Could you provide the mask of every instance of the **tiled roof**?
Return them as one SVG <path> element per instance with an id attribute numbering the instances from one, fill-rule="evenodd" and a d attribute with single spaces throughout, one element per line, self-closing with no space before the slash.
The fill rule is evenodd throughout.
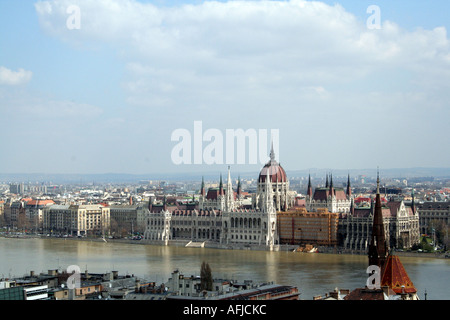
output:
<path id="1" fill-rule="evenodd" d="M 54 201 L 52 200 L 31 200 L 27 202 L 28 207 L 29 206 L 42 205 L 54 204 Z"/>
<path id="2" fill-rule="evenodd" d="M 318 200 L 323 201 L 327 200 L 327 199 L 330 194 L 330 188 L 316 188 L 314 192 L 313 199 L 317 201 Z M 346 200 L 347 196 L 343 188 L 333 188 L 334 192 L 334 196 L 336 197 L 336 200 Z"/>
<path id="3" fill-rule="evenodd" d="M 398 294 L 403 293 L 416 293 L 417 291 L 409 277 L 398 256 L 393 255 L 389 255 L 384 268 L 384 271 L 381 282 L 381 286 L 389 286 L 392 290 Z"/>

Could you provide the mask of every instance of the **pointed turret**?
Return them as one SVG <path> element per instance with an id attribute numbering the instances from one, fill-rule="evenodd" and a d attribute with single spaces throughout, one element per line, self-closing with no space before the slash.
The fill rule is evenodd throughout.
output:
<path id="1" fill-rule="evenodd" d="M 329 183 L 328 176 L 328 172 L 326 175 L 326 183 L 325 188 L 329 188 Z"/>
<path id="2" fill-rule="evenodd" d="M 230 166 L 228 166 L 228 176 L 227 180 L 226 199 L 226 206 L 227 210 L 231 210 L 234 209 L 234 193 L 232 187 L 230 170 Z"/>
<path id="3" fill-rule="evenodd" d="M 308 195 L 311 199 L 313 195 L 312 189 L 311 178 L 310 174 L 309 173 L 308 183 L 307 193 L 307 197 Z"/>
<path id="4" fill-rule="evenodd" d="M 219 190 L 219 195 L 223 195 L 224 194 L 223 185 L 222 178 L 222 174 L 220 174 Z"/>
<path id="5" fill-rule="evenodd" d="M 202 181 L 201 185 L 200 194 L 201 196 L 205 196 L 206 194 L 205 186 L 204 182 L 204 178 L 202 175 Z"/>

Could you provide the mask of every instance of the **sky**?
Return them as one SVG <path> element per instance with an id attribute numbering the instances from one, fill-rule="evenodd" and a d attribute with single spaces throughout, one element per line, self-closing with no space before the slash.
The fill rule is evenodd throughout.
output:
<path id="1" fill-rule="evenodd" d="M 270 141 L 275 141 L 276 158 L 287 171 L 313 168 L 355 169 L 372 168 L 448 167 L 450 162 L 450 107 L 450 84 L 449 1 L 306 1 L 300 0 L 280 1 L 51 0 L 47 1 L 1 0 L 0 5 L 0 102 L 1 134 L 0 173 L 125 173 L 226 172 L 228 164 L 236 172 L 258 172 L 269 155 Z M 227 132 L 239 130 L 256 133 L 257 145 L 245 145 L 246 158 L 240 163 L 229 154 Z M 249 160 L 254 148 L 259 154 L 256 163 Z M 236 146 L 235 156 L 243 149 Z"/>

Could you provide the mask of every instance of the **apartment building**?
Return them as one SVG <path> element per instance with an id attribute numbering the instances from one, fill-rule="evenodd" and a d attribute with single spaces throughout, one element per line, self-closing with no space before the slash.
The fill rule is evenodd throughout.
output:
<path id="1" fill-rule="evenodd" d="M 95 235 L 104 235 L 110 232 L 110 208 L 103 205 L 98 204 L 94 205 L 54 205 L 45 209 L 43 215 L 43 227 L 46 232 L 69 234 L 74 236 Z"/>

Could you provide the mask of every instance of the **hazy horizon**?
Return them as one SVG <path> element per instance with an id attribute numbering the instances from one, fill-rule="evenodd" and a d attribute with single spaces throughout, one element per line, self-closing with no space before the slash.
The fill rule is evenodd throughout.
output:
<path id="1" fill-rule="evenodd" d="M 50 182 L 55 183 L 81 183 L 85 184 L 94 183 L 134 183 L 149 180 L 179 182 L 188 181 L 195 181 L 200 182 L 203 178 L 207 181 L 219 181 L 220 173 L 225 182 L 227 179 L 227 168 L 221 171 L 209 171 L 174 173 L 141 173 L 137 174 L 123 173 L 73 173 L 69 174 L 61 173 L 0 173 L 0 181 L 14 183 Z M 425 178 L 432 177 L 433 179 L 450 178 L 450 167 L 448 168 L 386 168 L 348 169 L 313 168 L 298 170 L 287 170 L 286 173 L 290 180 L 297 178 L 306 178 L 309 174 L 313 180 L 319 179 L 320 180 L 325 179 L 327 174 L 332 174 L 335 181 L 342 181 L 346 182 L 349 174 L 352 181 L 360 176 L 364 176 L 369 179 L 374 179 L 379 171 L 381 180 L 397 178 L 398 179 L 406 179 Z M 231 170 L 231 177 L 234 182 L 239 178 L 244 180 L 251 179 L 257 179 L 260 171 L 252 171 L 244 172 Z"/>

